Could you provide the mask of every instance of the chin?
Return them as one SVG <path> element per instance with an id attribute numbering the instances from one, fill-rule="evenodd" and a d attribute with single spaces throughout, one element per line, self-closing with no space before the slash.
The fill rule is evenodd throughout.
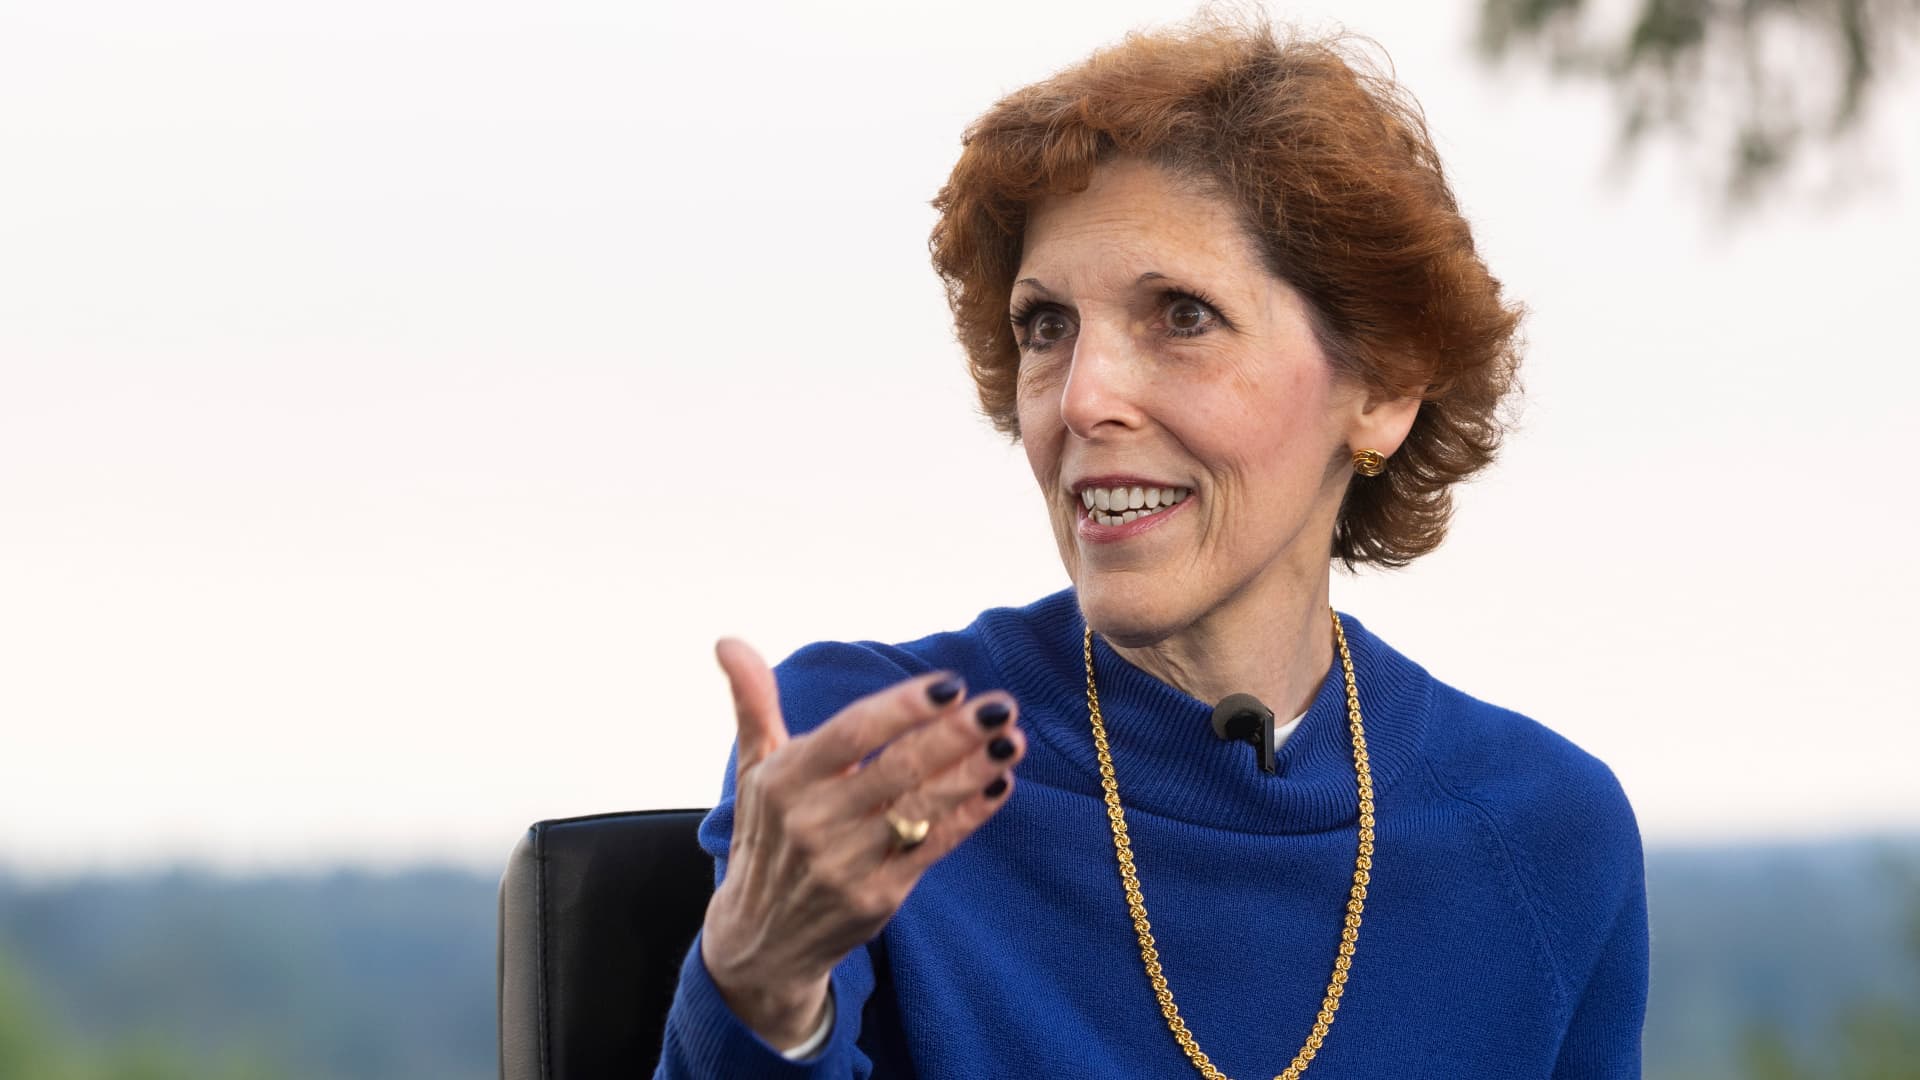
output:
<path id="1" fill-rule="evenodd" d="M 1078 594 L 1082 614 L 1091 628 L 1110 643 L 1127 648 L 1139 648 L 1154 645 L 1168 638 L 1185 624 L 1184 613 L 1140 589 L 1128 587 L 1124 580 L 1102 584 L 1096 583 L 1079 587 Z"/>

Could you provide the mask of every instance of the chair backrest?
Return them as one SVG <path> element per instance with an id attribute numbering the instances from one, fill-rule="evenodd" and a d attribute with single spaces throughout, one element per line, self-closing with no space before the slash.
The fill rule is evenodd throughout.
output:
<path id="1" fill-rule="evenodd" d="M 682 962 L 702 921 L 713 887 L 713 861 L 697 845 L 696 832 L 705 810 L 656 810 L 597 815 L 535 823 L 516 846 L 501 881 L 498 965 L 499 1070 L 502 1080 L 582 1080 L 613 1076 L 649 1077 L 657 1064 L 663 1028 Z"/>

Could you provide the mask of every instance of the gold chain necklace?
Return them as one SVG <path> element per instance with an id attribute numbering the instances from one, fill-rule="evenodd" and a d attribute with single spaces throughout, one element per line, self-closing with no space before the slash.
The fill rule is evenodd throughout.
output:
<path id="1" fill-rule="evenodd" d="M 1343 673 L 1359 798 L 1358 851 L 1342 937 L 1322 1006 L 1302 1049 L 1274 1080 L 1299 1080 L 1318 1052 L 1335 1018 L 1355 953 L 1374 849 L 1374 795 L 1352 661 L 1338 613 L 1329 608 Z M 1092 628 L 1086 628 L 1083 645 L 1089 713 L 1118 864 L 1147 975 L 1172 1034 L 1193 1064 L 1207 1080 L 1229 1080 L 1200 1049 L 1181 1017 L 1165 978 L 1140 888 L 1099 703 L 1094 673 Z"/>

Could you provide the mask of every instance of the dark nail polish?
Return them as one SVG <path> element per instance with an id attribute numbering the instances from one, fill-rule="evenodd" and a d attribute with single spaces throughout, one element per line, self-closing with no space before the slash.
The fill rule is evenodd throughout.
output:
<path id="1" fill-rule="evenodd" d="M 988 747 L 989 756 L 996 760 L 1004 761 L 1013 756 L 1015 752 L 1015 745 L 1011 740 L 1005 737 L 1000 737 L 993 740 Z"/>
<path id="2" fill-rule="evenodd" d="M 930 685 L 927 690 L 928 697 L 934 704 L 943 706 L 951 702 L 958 697 L 961 691 L 961 682 L 955 678 L 944 678 Z"/>
<path id="3" fill-rule="evenodd" d="M 976 718 L 983 728 L 992 729 L 1000 726 L 1008 721 L 1011 716 L 1011 709 L 1006 703 L 999 701 L 991 701 L 981 706 L 976 713 Z"/>
<path id="4" fill-rule="evenodd" d="M 1008 784 L 1005 776 L 995 779 L 983 789 L 983 795 L 989 799 L 998 798 L 1007 790 Z"/>

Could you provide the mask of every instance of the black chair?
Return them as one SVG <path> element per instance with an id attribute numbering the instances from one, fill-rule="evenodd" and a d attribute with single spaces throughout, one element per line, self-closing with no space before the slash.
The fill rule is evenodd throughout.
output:
<path id="1" fill-rule="evenodd" d="M 517 844 L 501 881 L 498 962 L 500 1080 L 576 1080 L 650 1076 L 658 1061 L 664 1022 L 677 982 L 679 968 L 699 927 L 713 889 L 713 862 L 696 843 L 696 832 L 705 810 L 655 810 L 598 815 L 537 822 Z"/>

